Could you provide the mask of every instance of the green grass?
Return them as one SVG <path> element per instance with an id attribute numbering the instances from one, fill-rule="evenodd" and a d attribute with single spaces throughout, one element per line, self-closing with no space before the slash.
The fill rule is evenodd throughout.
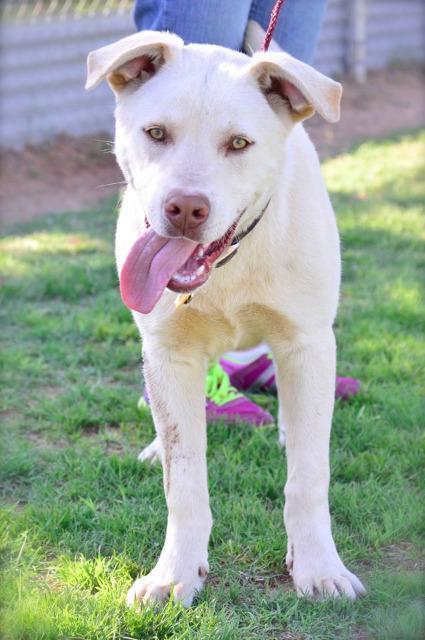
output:
<path id="1" fill-rule="evenodd" d="M 1 481 L 2 637 L 6 640 L 81 638 L 89 640 L 168 639 L 248 640 L 253 639 L 422 639 L 424 628 L 420 567 L 423 536 L 423 444 L 424 408 L 421 397 L 424 381 L 424 311 L 421 284 L 424 274 L 423 177 L 424 134 L 416 133 L 385 141 L 371 142 L 326 163 L 323 169 L 336 209 L 342 235 L 344 271 L 341 305 L 336 329 L 339 346 L 339 373 L 361 378 L 363 392 L 350 403 L 336 403 L 333 431 L 331 505 L 336 540 L 344 560 L 366 583 L 369 593 L 362 601 L 313 602 L 297 599 L 283 564 L 286 540 L 282 525 L 284 466 L 275 429 L 219 426 L 209 427 L 209 478 L 214 525 L 210 549 L 211 577 L 195 605 L 187 611 L 170 602 L 161 610 L 149 608 L 139 613 L 124 608 L 123 595 L 139 571 L 148 572 L 160 550 L 166 519 L 160 469 L 143 466 L 136 461 L 137 451 L 151 440 L 154 431 L 150 417 L 135 408 L 141 390 L 138 336 L 129 314 L 120 301 L 113 259 L 115 202 L 93 210 L 46 217 L 16 229 L 1 240 L 2 299 L 1 303 L 2 389 Z M 275 410 L 273 399 L 265 401 Z"/>

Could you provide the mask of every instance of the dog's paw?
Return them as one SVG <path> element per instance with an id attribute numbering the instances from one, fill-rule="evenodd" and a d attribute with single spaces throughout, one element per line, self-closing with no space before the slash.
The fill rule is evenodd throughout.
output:
<path id="1" fill-rule="evenodd" d="M 304 575 L 293 581 L 296 587 L 297 595 L 303 597 L 322 599 L 329 598 L 335 598 L 343 596 L 353 600 L 360 596 L 366 595 L 366 591 L 360 580 L 353 574 L 343 567 L 343 569 L 331 572 L 327 571 L 316 575 Z"/>
<path id="2" fill-rule="evenodd" d="M 348 571 L 344 565 L 338 557 L 329 562 L 323 561 L 322 563 L 317 557 L 308 559 L 296 558 L 293 557 L 293 552 L 289 550 L 286 562 L 293 579 L 298 596 L 321 599 L 328 598 L 335 598 L 343 596 L 353 600 L 357 597 L 365 595 L 366 591 L 363 585 L 357 576 Z"/>
<path id="3" fill-rule="evenodd" d="M 176 602 L 181 602 L 185 607 L 189 607 L 192 603 L 194 596 L 202 589 L 208 570 L 208 565 L 203 563 L 190 575 L 186 572 L 179 575 L 175 571 L 164 569 L 158 566 L 153 569 L 149 574 L 136 580 L 128 592 L 126 600 L 128 606 L 136 606 L 141 603 L 146 604 L 164 601 L 168 599 L 171 593 Z"/>
<path id="4" fill-rule="evenodd" d="M 152 465 L 159 462 L 160 463 L 162 459 L 162 449 L 158 436 L 152 442 L 152 443 L 145 448 L 140 452 L 138 456 L 138 460 L 142 462 L 148 462 Z"/>

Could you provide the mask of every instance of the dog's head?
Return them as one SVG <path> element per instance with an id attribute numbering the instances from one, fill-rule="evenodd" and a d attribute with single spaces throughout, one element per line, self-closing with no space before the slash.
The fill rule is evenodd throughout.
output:
<path id="1" fill-rule="evenodd" d="M 285 141 L 295 124 L 317 112 L 330 121 L 338 121 L 341 86 L 286 53 L 258 53 L 251 58 L 241 53 L 210 45 L 184 45 L 180 38 L 170 33 L 145 31 L 131 36 L 91 53 L 88 59 L 87 89 L 92 89 L 106 78 L 116 96 L 116 131 L 115 152 L 124 175 L 139 197 L 141 219 L 146 222 L 156 239 L 179 238 L 183 259 L 192 247 L 192 266 L 203 272 L 196 276 L 187 268 L 183 281 L 170 287 L 178 290 L 190 290 L 205 281 L 212 263 L 229 243 L 237 227 L 246 228 L 269 199 L 284 162 Z M 176 241 L 174 252 L 180 247 Z"/>

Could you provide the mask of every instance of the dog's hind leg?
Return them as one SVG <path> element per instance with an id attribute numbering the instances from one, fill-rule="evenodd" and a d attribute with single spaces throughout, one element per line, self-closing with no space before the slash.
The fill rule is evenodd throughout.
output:
<path id="1" fill-rule="evenodd" d="M 138 454 L 138 460 L 141 462 L 148 462 L 152 465 L 162 461 L 162 449 L 161 442 L 159 436 L 156 436 L 155 439 Z"/>
<path id="2" fill-rule="evenodd" d="M 347 570 L 339 556 L 332 536 L 328 500 L 329 472 L 329 443 L 334 397 L 335 373 L 335 342 L 332 330 L 328 329 L 311 337 L 303 333 L 303 339 L 288 345 L 271 345 L 278 371 L 277 377 L 279 394 L 285 401 L 282 406 L 286 430 L 286 452 L 288 473 L 285 491 L 285 504 L 284 517 L 288 538 L 287 564 L 299 595 L 335 597 L 342 594 L 352 599 L 364 593 L 364 588 L 358 578 Z"/>
<path id="3" fill-rule="evenodd" d="M 188 606 L 197 591 L 201 589 L 208 570 L 208 542 L 212 523 L 207 484 L 206 453 L 206 426 L 204 388 L 206 363 L 201 356 L 192 351 L 188 354 L 163 348 L 157 344 L 149 350 L 149 340 L 144 340 L 144 367 L 153 416 L 162 452 L 165 497 L 168 508 L 168 519 L 165 543 L 156 566 L 149 574 L 137 580 L 129 591 L 127 600 L 130 605 L 139 600 L 145 602 L 166 599 L 172 591 L 175 599 Z"/>

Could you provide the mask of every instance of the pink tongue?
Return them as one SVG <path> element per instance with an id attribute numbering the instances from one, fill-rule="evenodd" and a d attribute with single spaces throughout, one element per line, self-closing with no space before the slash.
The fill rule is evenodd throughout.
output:
<path id="1" fill-rule="evenodd" d="M 184 264 L 194 251 L 197 244 L 185 238 L 167 238 L 159 236 L 153 229 L 149 229 L 133 245 L 125 261 L 120 274 L 120 287 L 122 300 L 130 309 L 146 314 L 150 312 L 158 301 L 171 278 Z"/>

